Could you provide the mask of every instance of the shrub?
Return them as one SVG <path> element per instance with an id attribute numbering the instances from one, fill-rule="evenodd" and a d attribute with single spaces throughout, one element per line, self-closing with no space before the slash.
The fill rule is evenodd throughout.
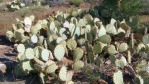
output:
<path id="1" fill-rule="evenodd" d="M 13 11 L 18 10 L 26 6 L 25 5 L 25 4 L 20 2 L 19 0 L 13 0 L 13 1 L 7 4 L 7 8 L 9 11 Z"/>
<path id="2" fill-rule="evenodd" d="M 95 7 L 90 9 L 90 14 L 94 16 L 94 17 L 98 17 L 100 16 L 106 24 L 109 23 L 111 18 L 115 18 L 114 19 L 122 21 L 125 17 L 126 22 L 127 21 L 128 21 L 130 16 L 133 16 L 138 14 L 142 12 L 145 8 L 146 7 L 144 3 L 143 4 L 141 0 L 121 0 L 119 4 L 119 0 L 103 0 L 101 4 L 99 6 L 95 6 Z"/>
<path id="3" fill-rule="evenodd" d="M 82 2 L 83 4 L 83 0 L 72 0 L 71 3 L 77 6 L 79 6 Z"/>

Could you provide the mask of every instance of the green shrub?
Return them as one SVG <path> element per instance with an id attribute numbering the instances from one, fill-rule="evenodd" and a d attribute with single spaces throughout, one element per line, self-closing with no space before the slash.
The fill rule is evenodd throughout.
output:
<path id="1" fill-rule="evenodd" d="M 77 6 L 78 6 L 84 1 L 82 0 L 72 0 L 71 3 Z"/>
<path id="2" fill-rule="evenodd" d="M 25 4 L 20 2 L 19 0 L 13 0 L 13 1 L 7 4 L 7 8 L 8 10 L 14 12 L 12 11 L 18 10 L 25 7 Z"/>
<path id="3" fill-rule="evenodd" d="M 95 6 L 95 7 L 90 9 L 90 14 L 94 16 L 95 17 L 99 17 L 99 15 L 106 24 L 109 23 L 111 18 L 113 18 L 117 20 L 120 20 L 121 21 L 125 18 L 126 21 L 128 21 L 130 16 L 132 16 L 136 15 L 140 13 L 144 10 L 146 6 L 144 5 L 146 4 L 141 2 L 143 1 L 139 0 L 121 0 L 120 4 L 120 8 L 118 5 L 118 1 L 120 0 L 103 0 L 101 4 L 99 6 Z"/>

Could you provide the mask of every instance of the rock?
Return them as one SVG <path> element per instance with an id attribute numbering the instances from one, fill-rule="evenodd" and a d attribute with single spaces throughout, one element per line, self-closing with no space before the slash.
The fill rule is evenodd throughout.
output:
<path id="1" fill-rule="evenodd" d="M 0 63 L 0 72 L 5 73 L 6 73 L 6 70 L 7 68 L 5 64 Z"/>

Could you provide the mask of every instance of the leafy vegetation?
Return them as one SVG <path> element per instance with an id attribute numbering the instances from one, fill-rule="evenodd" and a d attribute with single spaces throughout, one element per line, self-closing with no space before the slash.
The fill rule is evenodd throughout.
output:
<path id="1" fill-rule="evenodd" d="M 13 1 L 7 4 L 7 8 L 9 11 L 13 11 L 18 10 L 26 6 L 25 5 L 25 4 L 20 2 L 20 0 L 13 0 Z"/>
<path id="2" fill-rule="evenodd" d="M 71 0 L 70 3 L 74 5 L 78 6 L 83 3 L 83 0 Z"/>
<path id="3" fill-rule="evenodd" d="M 114 19 L 122 21 L 125 18 L 126 21 L 130 19 L 129 18 L 130 16 L 134 16 L 142 12 L 142 10 L 143 12 L 146 6 L 146 4 L 141 1 L 143 0 L 103 0 L 102 3 L 99 4 L 99 6 L 95 6 L 95 7 L 90 9 L 90 11 L 89 11 L 91 15 L 98 17 L 101 17 L 105 23 L 105 24 L 109 23 L 111 18 L 115 18 Z"/>

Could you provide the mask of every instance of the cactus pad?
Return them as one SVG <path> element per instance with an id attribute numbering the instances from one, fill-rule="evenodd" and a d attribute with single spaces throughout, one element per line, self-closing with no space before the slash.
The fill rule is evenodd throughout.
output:
<path id="1" fill-rule="evenodd" d="M 63 66 L 62 66 L 59 72 L 59 77 L 62 81 L 66 81 L 67 79 L 67 67 Z"/>
<path id="2" fill-rule="evenodd" d="M 31 40 L 33 43 L 37 43 L 38 41 L 38 37 L 35 35 L 34 34 L 31 38 Z"/>
<path id="3" fill-rule="evenodd" d="M 121 71 L 120 70 L 116 72 L 115 72 L 113 76 L 113 78 L 114 84 L 124 84 L 123 79 L 123 75 Z"/>
<path id="4" fill-rule="evenodd" d="M 57 45 L 54 50 L 54 55 L 56 59 L 60 61 L 64 56 L 65 54 L 65 48 L 61 45 Z"/>
<path id="5" fill-rule="evenodd" d="M 74 62 L 73 67 L 74 70 L 78 70 L 84 67 L 84 62 L 80 60 L 78 60 Z"/>
<path id="6" fill-rule="evenodd" d="M 141 44 L 138 44 L 137 49 L 138 54 L 140 52 L 145 51 L 145 47 L 146 48 L 144 44 L 143 43 L 139 43 Z"/>
<path id="7" fill-rule="evenodd" d="M 46 74 L 53 73 L 57 70 L 55 69 L 58 69 L 58 65 L 57 67 L 56 63 L 52 63 L 54 64 L 50 64 L 46 69 L 46 73 L 48 73 Z"/>
<path id="8" fill-rule="evenodd" d="M 147 34 L 143 36 L 142 40 L 145 45 L 147 45 L 149 42 L 149 34 Z"/>
<path id="9" fill-rule="evenodd" d="M 28 72 L 28 73 L 32 70 L 34 69 L 31 67 L 31 62 L 30 61 L 26 61 L 22 63 L 22 67 L 23 71 Z"/>
<path id="10" fill-rule="evenodd" d="M 77 42 L 73 39 L 69 39 L 67 42 L 67 46 L 70 50 L 74 50 L 76 48 L 77 44 Z"/>
<path id="11" fill-rule="evenodd" d="M 45 49 L 43 49 L 41 53 L 41 59 L 44 61 L 48 61 L 50 54 L 49 50 Z"/>
<path id="12" fill-rule="evenodd" d="M 125 52 L 128 48 L 128 47 L 127 43 L 121 43 L 119 46 L 118 50 L 120 51 L 118 52 Z"/>
<path id="13" fill-rule="evenodd" d="M 115 63 L 117 67 L 121 68 L 120 67 L 122 68 L 127 65 L 127 61 L 126 61 L 125 57 L 122 56 L 120 59 L 116 59 Z"/>
<path id="14" fill-rule="evenodd" d="M 34 50 L 31 48 L 27 48 L 25 52 L 25 55 L 27 59 L 33 59 L 34 57 Z"/>
<path id="15" fill-rule="evenodd" d="M 25 52 L 25 48 L 24 44 L 20 44 L 17 46 L 17 50 L 20 54 L 20 52 L 24 53 Z"/>
<path id="16" fill-rule="evenodd" d="M 108 35 L 104 35 L 100 37 L 96 40 L 99 40 L 100 42 L 108 44 L 111 43 L 111 37 Z"/>
<path id="17" fill-rule="evenodd" d="M 113 55 L 117 53 L 116 49 L 114 45 L 110 45 L 108 48 L 108 53 L 111 55 Z"/>
<path id="18" fill-rule="evenodd" d="M 14 35 L 12 31 L 7 31 L 6 34 L 7 39 L 10 41 L 12 41 L 12 37 L 14 37 Z"/>
<path id="19" fill-rule="evenodd" d="M 83 54 L 84 53 L 82 49 L 78 47 L 78 49 L 77 47 L 74 51 L 73 58 L 75 60 L 80 60 L 82 58 Z"/>
<path id="20" fill-rule="evenodd" d="M 102 52 L 102 48 L 100 44 L 101 43 L 96 43 L 95 45 L 94 43 L 93 50 L 95 53 L 96 54 L 98 54 Z"/>

